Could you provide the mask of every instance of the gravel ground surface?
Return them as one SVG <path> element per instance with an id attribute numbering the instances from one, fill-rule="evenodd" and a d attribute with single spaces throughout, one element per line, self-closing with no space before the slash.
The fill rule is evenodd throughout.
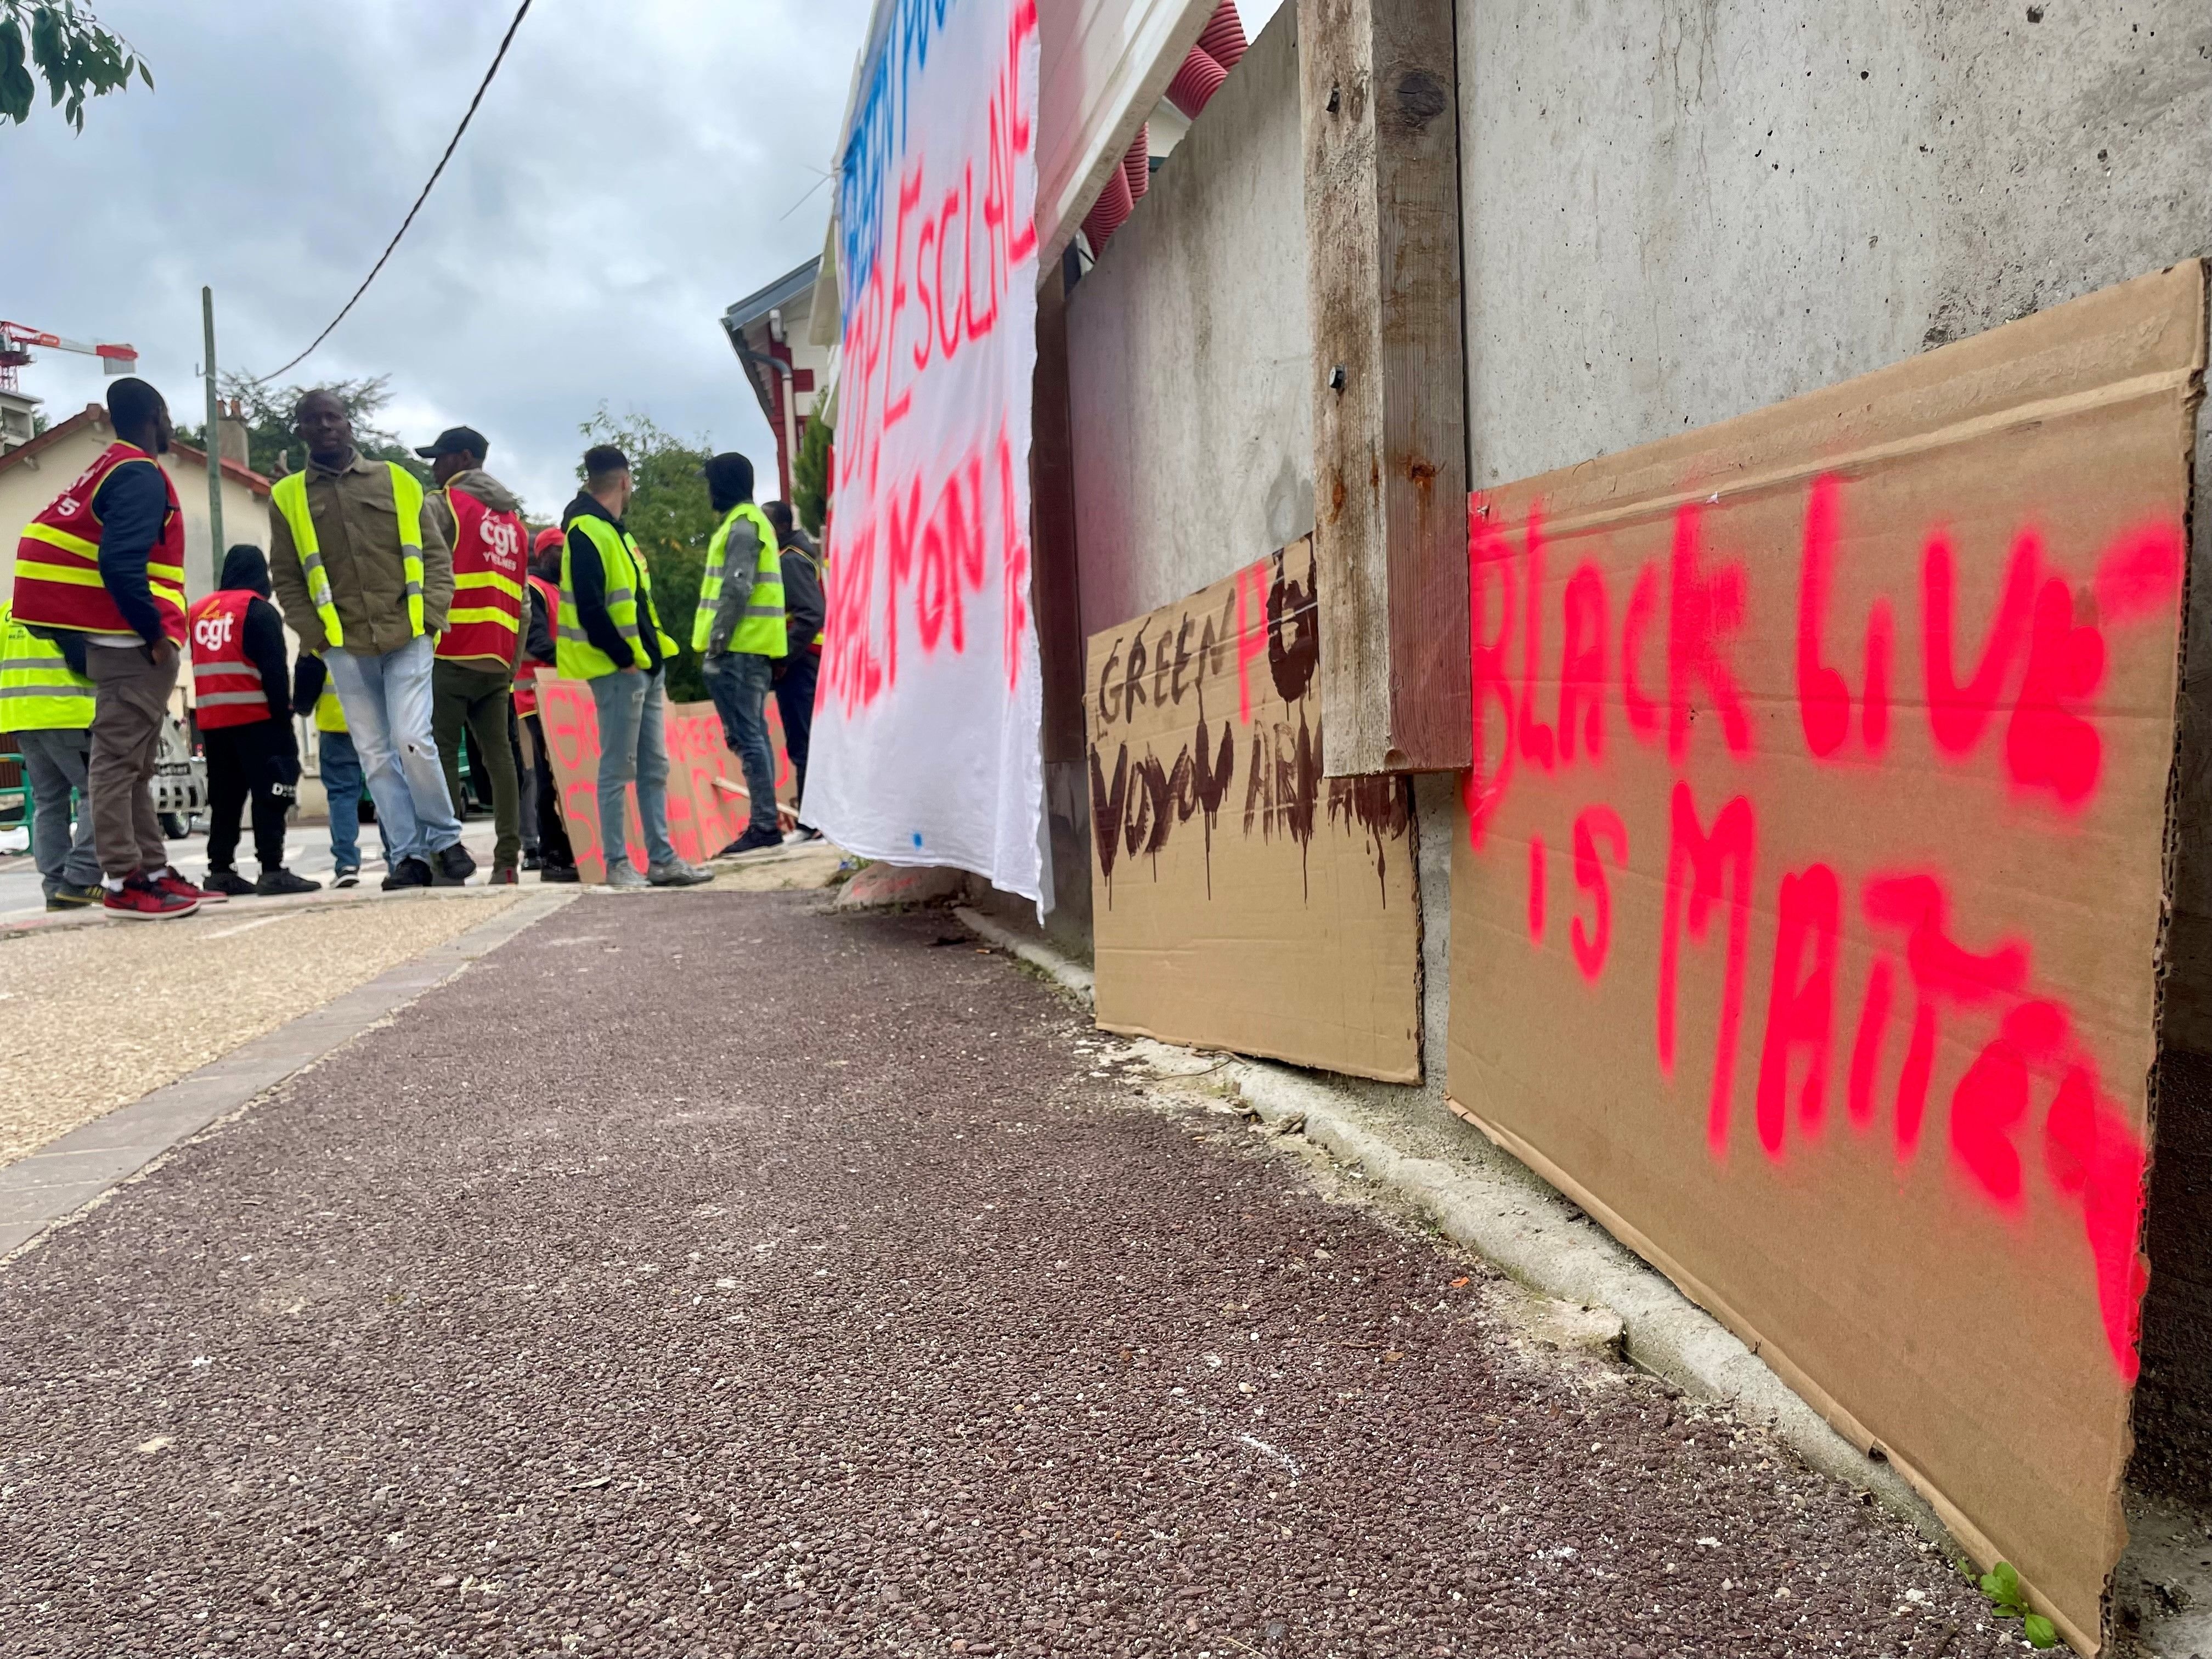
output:
<path id="1" fill-rule="evenodd" d="M 82 1124 L 167 1083 L 485 920 L 514 901 L 514 893 L 465 890 L 465 895 L 347 903 L 234 901 L 175 921 L 114 925 L 0 938 L 0 1164 L 9 1164 Z"/>
<path id="2" fill-rule="evenodd" d="M 1226 1110 L 1148 1107 L 1068 1005 L 933 915 L 830 915 L 810 896 L 700 894 L 677 903 L 586 896 L 158 1170 L 0 1276 L 0 1652 L 11 1655 L 1982 1655 L 1998 1649 L 1978 1597 L 1904 1527 L 1783 1460 L 1771 1445 L 1608 1362 L 1542 1352 L 1510 1312 L 1516 1292 L 1370 1209 L 1329 1200 L 1298 1161 Z"/>

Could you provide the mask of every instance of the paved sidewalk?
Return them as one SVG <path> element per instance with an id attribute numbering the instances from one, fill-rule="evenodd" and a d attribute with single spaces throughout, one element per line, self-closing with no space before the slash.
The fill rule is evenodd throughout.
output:
<path id="1" fill-rule="evenodd" d="M 826 915 L 817 896 L 702 893 L 649 902 L 586 895 L 0 1272 L 0 1655 L 1981 1655 L 2000 1644 L 1979 1599 L 1902 1525 L 1791 1464 L 1771 1445 L 1612 1364 L 1530 1355 L 1490 1278 L 1361 1209 L 1325 1201 L 1272 1143 L 1231 1117 L 1144 1109 L 1067 1004 L 935 915 Z"/>

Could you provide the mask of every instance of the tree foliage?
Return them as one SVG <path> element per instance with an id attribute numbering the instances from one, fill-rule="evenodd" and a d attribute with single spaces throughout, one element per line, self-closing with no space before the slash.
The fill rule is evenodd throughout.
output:
<path id="1" fill-rule="evenodd" d="M 102 26 L 92 12 L 71 0 L 0 0 L 0 123 L 26 124 L 34 103 L 40 81 L 43 81 L 50 94 L 50 106 L 63 106 L 63 118 L 82 132 L 86 100 L 125 89 L 136 75 L 150 90 L 155 83 L 149 69 L 127 41 Z"/>
<path id="2" fill-rule="evenodd" d="M 714 452 L 709 439 L 681 440 L 635 410 L 617 418 L 604 405 L 578 428 L 589 445 L 611 444 L 621 449 L 630 463 L 634 489 L 624 522 L 648 562 L 654 601 L 664 627 L 679 643 L 678 656 L 668 665 L 666 694 L 670 702 L 697 702 L 708 696 L 698 657 L 690 647 L 690 626 L 703 574 L 707 545 L 718 521 L 701 471 Z"/>
<path id="3" fill-rule="evenodd" d="M 817 536 L 821 532 L 827 516 L 833 484 L 830 465 L 834 437 L 835 398 L 821 405 L 807 424 L 793 470 L 793 509 L 800 522 Z"/>
<path id="4" fill-rule="evenodd" d="M 222 399 L 226 407 L 237 404 L 248 434 L 249 467 L 270 477 L 303 465 L 305 453 L 294 428 L 293 409 L 307 391 L 319 388 L 294 386 L 274 390 L 240 374 L 227 374 L 221 379 Z M 351 418 L 357 450 L 367 459 L 397 462 L 427 483 L 429 470 L 396 434 L 377 424 L 377 416 L 391 400 L 387 375 L 333 382 L 320 388 L 332 392 L 344 404 Z M 186 444 L 208 448 L 204 426 L 178 426 L 178 434 Z"/>

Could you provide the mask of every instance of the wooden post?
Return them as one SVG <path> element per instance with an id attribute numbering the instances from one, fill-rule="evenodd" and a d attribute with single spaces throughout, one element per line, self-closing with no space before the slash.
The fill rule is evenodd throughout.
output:
<path id="1" fill-rule="evenodd" d="M 1470 764 L 1465 397 L 1454 0 L 1298 0 L 1308 269 L 1314 375 L 1317 559 L 1324 647 L 1320 672 L 1327 775 L 1456 769 Z"/>
<path id="2" fill-rule="evenodd" d="M 1042 676 L 1042 756 L 1047 763 L 1082 761 L 1088 753 L 1083 705 L 1085 643 L 1081 625 L 1064 267 L 1057 262 L 1038 290 L 1031 450 L 1031 607 L 1036 623 Z"/>

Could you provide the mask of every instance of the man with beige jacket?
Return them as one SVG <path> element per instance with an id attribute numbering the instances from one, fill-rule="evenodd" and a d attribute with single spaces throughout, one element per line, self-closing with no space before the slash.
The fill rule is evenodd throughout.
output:
<path id="1" fill-rule="evenodd" d="M 446 627 L 454 586 L 450 551 L 420 480 L 396 464 L 366 460 L 357 453 L 345 404 L 328 390 L 306 393 L 295 409 L 295 427 L 308 452 L 307 470 L 278 480 L 270 496 L 270 576 L 283 614 L 307 651 L 321 653 L 342 706 L 391 849 L 385 888 L 462 884 L 475 870 L 448 793 L 433 731 L 432 677 L 434 641 Z"/>

